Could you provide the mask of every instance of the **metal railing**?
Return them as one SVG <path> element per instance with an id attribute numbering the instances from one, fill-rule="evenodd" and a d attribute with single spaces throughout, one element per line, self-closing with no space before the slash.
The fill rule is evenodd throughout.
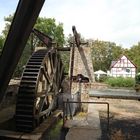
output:
<path id="1" fill-rule="evenodd" d="M 109 130 L 109 103 L 107 102 L 92 102 L 88 101 L 90 102 L 86 102 L 82 101 L 84 102 L 74 101 L 69 101 L 69 99 L 66 100 L 68 101 L 64 101 L 63 104 L 63 127 L 65 124 L 66 120 L 68 120 L 68 116 L 71 118 L 69 119 L 73 119 L 73 116 L 71 106 L 70 104 L 74 103 L 79 104 L 77 103 L 81 104 L 83 103 L 86 104 L 106 104 L 107 106 L 107 113 L 106 111 L 107 115 L 107 130 Z M 68 112 L 69 110 L 69 114 Z"/>

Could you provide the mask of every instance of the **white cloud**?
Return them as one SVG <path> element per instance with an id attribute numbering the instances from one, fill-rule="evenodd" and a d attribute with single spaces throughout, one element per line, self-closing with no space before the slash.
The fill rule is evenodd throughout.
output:
<path id="1" fill-rule="evenodd" d="M 16 9 L 18 1 L 19 0 L 9 0 L 11 1 L 0 0 L 0 35 L 2 31 L 3 30 L 5 25 L 4 21 L 4 17 L 10 16 L 9 15 L 14 13 Z"/>
<path id="2" fill-rule="evenodd" d="M 140 32 L 140 7 L 139 9 L 140 1 L 138 0 L 85 0 L 58 0 L 60 1 L 54 0 L 46 0 L 41 12 L 40 16 L 55 18 L 57 22 L 62 22 L 64 25 L 64 30 L 66 35 L 73 32 L 71 30 L 72 25 L 76 26 L 78 31 L 86 38 L 100 39 L 103 40 L 112 41 L 118 44 L 120 44 L 124 47 L 131 47 L 132 45 L 137 43 L 140 39 L 139 40 Z M 14 1 L 13 3 L 18 0 L 11 0 Z M 10 5 L 12 5 L 11 2 L 10 0 Z M 1 8 L 1 4 L 0 4 L 0 10 Z M 0 13 L 0 17 L 2 16 Z M 6 4 L 5 7 L 6 9 Z M 1 23 L 1 18 L 0 21 Z M 0 29 L 1 31 L 1 26 Z"/>
<path id="3" fill-rule="evenodd" d="M 138 0 L 106 0 L 76 0 L 78 1 L 70 0 L 72 1 L 66 0 L 62 0 L 56 3 L 55 2 L 57 1 L 53 0 L 51 3 L 50 0 L 49 0 L 47 0 L 44 7 L 42 10 L 41 15 L 46 15 L 49 17 L 54 17 L 56 20 L 64 23 L 65 34 L 67 35 L 67 34 L 71 33 L 71 29 L 72 25 L 76 25 L 78 30 L 84 37 L 88 38 L 92 38 L 96 39 L 97 38 L 103 40 L 113 41 L 124 46 L 125 47 L 129 47 L 139 41 L 140 31 L 139 32 L 140 22 L 140 15 L 139 17 L 140 9 L 139 10 L 140 1 Z"/>

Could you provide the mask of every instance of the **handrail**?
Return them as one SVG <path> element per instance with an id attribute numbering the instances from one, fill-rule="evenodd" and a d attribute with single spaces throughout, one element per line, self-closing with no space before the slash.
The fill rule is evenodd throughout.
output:
<path id="1" fill-rule="evenodd" d="M 68 105 L 68 103 L 70 108 L 70 104 L 75 103 L 79 103 L 92 104 L 106 104 L 107 106 L 107 130 L 109 130 L 109 103 L 107 102 L 94 102 L 88 101 L 90 102 L 81 101 L 83 102 L 75 101 L 69 101 L 69 99 L 66 100 L 68 101 L 63 101 L 63 127 L 64 125 L 66 120 L 69 119 L 68 118 L 67 105 Z M 72 118 L 73 120 L 73 116 L 71 112 L 70 113 L 70 120 Z M 65 121 L 65 117 L 66 119 Z M 71 109 L 69 111 L 72 109 L 68 108 Z"/>

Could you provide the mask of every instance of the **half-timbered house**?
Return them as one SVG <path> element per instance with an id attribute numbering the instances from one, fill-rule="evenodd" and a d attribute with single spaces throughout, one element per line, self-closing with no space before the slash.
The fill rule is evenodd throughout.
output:
<path id="1" fill-rule="evenodd" d="M 111 65 L 110 76 L 117 77 L 132 77 L 134 78 L 136 74 L 136 70 L 137 68 L 135 64 L 124 55 L 122 56 L 116 61 L 112 61 Z"/>

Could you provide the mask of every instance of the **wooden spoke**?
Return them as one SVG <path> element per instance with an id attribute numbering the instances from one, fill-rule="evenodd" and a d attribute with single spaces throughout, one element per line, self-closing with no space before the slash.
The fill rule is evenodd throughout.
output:
<path id="1" fill-rule="evenodd" d="M 21 84 L 19 90 L 16 107 L 16 126 L 18 131 L 25 131 L 29 132 L 33 130 L 53 111 L 56 106 L 56 101 L 57 95 L 59 92 L 61 88 L 61 84 L 63 79 L 63 69 L 62 62 L 61 62 L 59 54 L 57 53 L 55 49 L 50 49 L 49 52 L 46 50 L 40 50 L 34 53 L 28 62 L 23 73 L 23 75 L 21 79 Z"/>

